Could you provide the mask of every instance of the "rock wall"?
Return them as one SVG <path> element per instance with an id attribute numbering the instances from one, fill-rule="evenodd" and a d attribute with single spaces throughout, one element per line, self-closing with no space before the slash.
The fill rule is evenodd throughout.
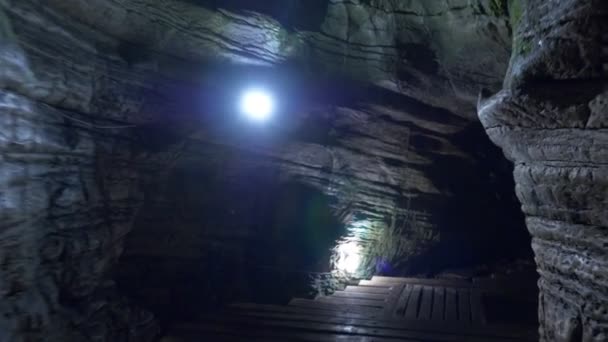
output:
<path id="1" fill-rule="evenodd" d="M 43 7 L 36 1 L 4 2 L 0 3 L 0 124 L 2 128 L 0 135 L 0 298 L 0 341 L 87 341 L 150 340 L 158 331 L 152 315 L 133 308 L 129 302 L 116 293 L 114 283 L 106 276 L 121 254 L 125 236 L 131 229 L 134 217 L 143 199 L 137 182 L 140 168 L 162 169 L 166 162 L 163 154 L 151 155 L 131 135 L 131 126 L 147 121 L 144 113 L 138 111 L 147 104 L 142 95 L 151 93 L 152 89 L 142 86 L 142 70 L 128 69 L 126 63 L 111 52 L 114 41 Z"/>
<path id="2" fill-rule="evenodd" d="M 192 61 L 214 60 L 261 65 L 274 65 L 288 61 L 301 63 L 300 67 L 316 74 L 340 74 L 399 92 L 428 104 L 446 109 L 460 116 L 475 120 L 475 103 L 480 87 L 499 90 L 510 55 L 510 36 L 508 18 L 502 2 L 493 0 L 403 1 L 324 1 L 326 6 L 320 6 L 317 1 L 306 4 L 307 12 L 312 7 L 326 9 L 318 14 L 317 26 L 297 31 L 286 28 L 274 18 L 247 11 L 273 8 L 270 14 L 292 18 L 301 18 L 302 9 L 273 1 L 265 5 L 252 5 L 245 1 L 218 2 L 211 0 L 166 1 L 150 0 L 50 0 L 47 4 L 100 31 L 129 42 Z"/>
<path id="3" fill-rule="evenodd" d="M 116 292 L 112 277 L 126 237 L 135 224 L 136 230 L 126 256 L 140 261 L 130 266 L 138 267 L 157 257 L 172 261 L 175 253 L 204 250 L 197 228 L 209 234 L 224 230 L 226 221 L 211 228 L 201 221 L 189 226 L 182 221 L 149 225 L 151 214 L 173 211 L 171 196 L 158 196 L 163 186 L 180 169 L 218 172 L 218 182 L 229 183 L 238 170 L 268 173 L 272 184 L 290 181 L 306 184 L 325 196 L 337 218 L 352 228 L 366 252 L 365 270 L 374 270 L 378 259 L 403 272 L 426 271 L 419 266 L 441 267 L 492 239 L 526 238 L 505 228 L 518 225 L 517 219 L 494 224 L 492 219 L 514 204 L 509 198 L 500 198 L 492 189 L 501 182 L 503 171 L 488 168 L 497 155 L 472 119 L 478 86 L 497 91 L 508 60 L 509 25 L 503 9 L 492 1 L 412 1 L 330 2 L 321 19 L 305 31 L 294 31 L 263 14 L 217 9 L 207 2 L 95 0 L 0 0 L 0 159 L 0 299 L 0 341 L 150 340 L 158 330 L 150 315 L 135 308 Z M 272 130 L 274 136 L 233 124 L 229 107 L 216 101 L 230 90 L 227 74 L 240 75 L 245 70 L 260 75 L 272 70 L 299 70 L 287 83 L 297 101 Z M 235 239 L 231 232 L 211 241 L 218 245 Z M 165 246 L 176 231 L 184 233 L 177 244 Z M 185 260 L 189 271 L 199 256 Z M 413 257 L 433 262 L 412 262 Z"/>
<path id="4" fill-rule="evenodd" d="M 514 39 L 514 51 L 504 90 L 491 98 L 480 102 L 479 113 L 488 134 L 516 164 L 514 174 L 517 185 L 517 193 L 527 218 L 527 226 L 533 237 L 533 246 L 539 271 L 541 336 L 543 341 L 604 341 L 608 339 L 608 259 L 606 253 L 608 242 L 608 107 L 607 79 L 608 73 L 608 4 L 603 1 L 582 1 L 572 0 L 555 2 L 531 1 L 511 1 L 511 18 L 516 28 Z"/>

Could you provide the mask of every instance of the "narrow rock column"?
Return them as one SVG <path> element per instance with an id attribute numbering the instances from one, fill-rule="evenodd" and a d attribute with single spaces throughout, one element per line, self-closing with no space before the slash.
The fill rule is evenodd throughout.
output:
<path id="1" fill-rule="evenodd" d="M 490 137 L 515 163 L 516 190 L 527 218 L 527 226 L 533 237 L 533 247 L 540 277 L 540 332 L 542 341 L 608 341 L 608 2 L 601 0 L 564 0 L 558 1 L 536 0 L 510 2 L 510 11 L 514 32 L 513 56 L 503 91 L 489 99 L 482 99 L 479 104 L 479 115 Z"/>

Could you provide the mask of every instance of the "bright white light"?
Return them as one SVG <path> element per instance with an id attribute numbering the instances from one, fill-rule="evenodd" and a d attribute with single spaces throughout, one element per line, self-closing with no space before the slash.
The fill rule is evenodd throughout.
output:
<path id="1" fill-rule="evenodd" d="M 274 108 L 274 102 L 271 94 L 261 90 L 247 90 L 243 95 L 241 101 L 241 111 L 249 118 L 258 121 L 264 121 L 268 120 L 271 116 L 273 112 Z"/>
<path id="2" fill-rule="evenodd" d="M 340 271 L 348 273 L 352 273 L 356 272 L 360 265 L 361 261 L 360 248 L 357 243 L 353 242 L 349 242 L 339 245 L 337 248 L 338 257 L 336 263 L 336 268 Z"/>

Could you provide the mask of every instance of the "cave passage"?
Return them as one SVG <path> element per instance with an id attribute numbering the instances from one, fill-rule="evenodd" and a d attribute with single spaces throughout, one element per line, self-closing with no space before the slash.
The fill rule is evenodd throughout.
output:
<path id="1" fill-rule="evenodd" d="M 204 166 L 186 163 L 175 169 L 161 194 L 156 184 L 150 184 L 150 195 L 159 199 L 147 203 L 139 214 L 120 263 L 118 281 L 132 296 L 159 312 L 168 320 L 183 319 L 202 310 L 212 310 L 227 302 L 248 301 L 271 303 L 283 303 L 295 296 L 308 296 L 319 289 L 311 285 L 311 277 L 321 280 L 331 274 L 331 252 L 340 238 L 346 234 L 345 227 L 335 215 L 330 198 L 312 186 L 292 181 L 283 182 L 278 179 L 279 171 L 276 167 L 253 164 L 244 165 L 240 153 L 216 156 L 217 160 Z M 171 289 L 165 295 L 145 289 Z"/>
<path id="2" fill-rule="evenodd" d="M 206 130 L 188 141 L 160 186 L 158 178 L 144 180 L 144 204 L 137 216 L 117 269 L 119 287 L 166 322 L 194 319 L 200 311 L 211 311 L 231 302 L 249 302 L 283 304 L 295 297 L 312 298 L 339 290 L 356 279 L 379 275 L 398 277 L 515 277 L 530 285 L 536 281 L 530 243 L 512 181 L 513 166 L 491 142 L 478 124 L 461 122 L 446 112 L 412 100 L 401 103 L 398 95 L 355 82 L 348 83 L 338 78 L 331 83 L 344 86 L 320 97 L 323 81 L 311 79 L 297 83 L 303 94 L 316 94 L 297 101 L 312 112 L 303 114 L 290 105 L 284 106 L 266 123 L 232 120 L 206 121 Z M 455 133 L 446 134 L 370 112 L 369 104 L 355 102 L 356 94 L 365 94 L 365 101 L 398 110 L 399 106 L 418 113 L 433 112 L 432 122 L 436 124 L 466 124 Z M 153 140 L 163 136 L 157 130 L 179 137 L 180 126 L 162 125 L 149 132 L 147 127 L 138 128 L 139 134 Z M 433 163 L 413 163 L 402 153 L 429 158 Z M 227 87 L 221 83 L 217 88 L 227 91 Z M 255 73 L 264 76 L 265 67 Z M 208 107 L 217 108 L 224 104 L 212 104 Z"/>
<path id="3" fill-rule="evenodd" d="M 203 0 L 0 0 L 0 342 L 340 341 L 401 340 L 599 342 L 608 340 L 607 237 L 608 133 L 606 80 L 608 76 L 608 1 L 479 0 L 291 0 L 287 1 Z"/>

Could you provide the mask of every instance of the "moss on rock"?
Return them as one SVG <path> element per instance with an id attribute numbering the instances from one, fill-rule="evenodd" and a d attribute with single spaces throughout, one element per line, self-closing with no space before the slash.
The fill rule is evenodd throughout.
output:
<path id="1" fill-rule="evenodd" d="M 524 56 L 530 53 L 532 49 L 532 43 L 527 39 L 518 34 L 518 27 L 520 26 L 524 11 L 522 0 L 509 0 L 509 11 L 510 23 L 514 33 L 513 36 L 513 54 Z"/>
<path id="2" fill-rule="evenodd" d="M 530 41 L 523 38 L 519 37 L 516 36 L 513 41 L 513 51 L 516 55 L 525 56 L 529 54 L 532 50 L 532 44 Z"/>
<path id="3" fill-rule="evenodd" d="M 3 2 L 0 2 L 0 42 L 10 41 L 14 40 L 14 32 L 13 32 L 10 20 L 3 10 L 2 11 Z"/>
<path id="4" fill-rule="evenodd" d="M 508 5 L 508 9 L 510 20 L 511 26 L 515 32 L 517 27 L 520 23 L 523 15 L 523 7 L 522 0 L 509 0 Z"/>

